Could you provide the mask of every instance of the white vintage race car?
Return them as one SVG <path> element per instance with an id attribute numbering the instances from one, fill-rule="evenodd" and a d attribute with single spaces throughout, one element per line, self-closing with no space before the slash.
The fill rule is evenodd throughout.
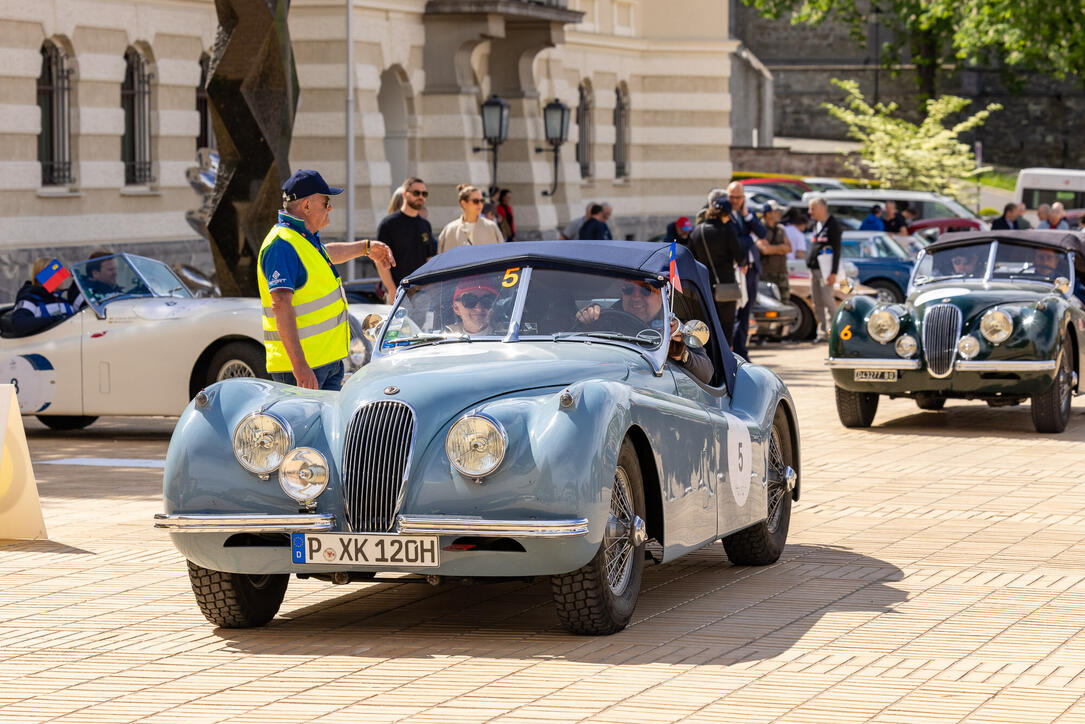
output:
<path id="1" fill-rule="evenodd" d="M 28 336 L 16 336 L 10 321 L 13 307 L 0 308 L 0 382 L 15 384 L 21 413 L 35 416 L 52 429 L 79 429 L 103 415 L 177 415 L 204 386 L 231 377 L 267 377 L 262 339 L 261 304 L 258 298 L 195 298 L 165 263 L 126 253 L 72 265 L 72 276 L 88 305 L 73 315 Z M 369 350 L 358 321 L 371 312 L 386 315 L 391 307 L 384 305 L 351 304 L 352 351 L 345 362 L 348 375 L 368 361 Z M 107 282 L 100 281 L 102 266 L 107 270 Z"/>

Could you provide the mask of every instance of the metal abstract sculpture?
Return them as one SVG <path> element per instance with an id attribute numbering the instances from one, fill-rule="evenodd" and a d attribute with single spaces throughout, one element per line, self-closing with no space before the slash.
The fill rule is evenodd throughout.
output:
<path id="1" fill-rule="evenodd" d="M 289 151 L 299 89 L 287 24 L 290 0 L 215 0 L 219 27 L 208 75 L 207 91 L 218 148 L 218 161 L 212 189 L 201 208 L 186 215 L 190 224 L 210 242 L 219 286 L 225 296 L 257 296 L 256 259 L 262 240 L 276 220 L 276 211 L 281 205 L 281 184 L 290 176 Z"/>

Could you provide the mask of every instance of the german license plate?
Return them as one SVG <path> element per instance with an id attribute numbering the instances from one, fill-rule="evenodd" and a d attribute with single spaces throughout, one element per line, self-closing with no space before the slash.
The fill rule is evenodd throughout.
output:
<path id="1" fill-rule="evenodd" d="M 434 567 L 440 564 L 440 550 L 437 536 L 407 536 L 387 534 L 316 534 L 292 533 L 292 562 L 299 564 L 329 564 L 396 567 Z"/>
<path id="2" fill-rule="evenodd" d="M 898 378 L 898 371 L 893 369 L 884 370 L 872 370 L 856 369 L 854 372 L 854 381 L 873 382 L 895 382 Z"/>

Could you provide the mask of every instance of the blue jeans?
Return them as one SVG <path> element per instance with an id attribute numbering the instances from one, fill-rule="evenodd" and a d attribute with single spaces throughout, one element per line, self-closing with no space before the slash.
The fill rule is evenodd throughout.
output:
<path id="1" fill-rule="evenodd" d="M 342 359 L 313 369 L 317 381 L 318 389 L 336 391 L 340 390 L 343 384 L 344 368 Z M 292 372 L 271 372 L 272 381 L 293 385 L 298 384 Z"/>
<path id="2" fill-rule="evenodd" d="M 736 313 L 732 349 L 735 353 L 748 360 L 749 356 L 747 345 L 747 339 L 749 332 L 749 321 L 751 312 L 756 300 L 760 275 L 751 266 L 747 271 L 745 278 L 747 287 L 748 297 L 747 305 L 740 309 Z"/>

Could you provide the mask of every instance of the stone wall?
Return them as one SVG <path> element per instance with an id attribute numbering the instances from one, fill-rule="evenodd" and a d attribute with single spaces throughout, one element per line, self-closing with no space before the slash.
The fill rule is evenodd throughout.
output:
<path id="1" fill-rule="evenodd" d="M 823 152 L 798 152 L 786 147 L 762 148 L 732 146 L 731 151 L 731 161 L 736 172 L 762 172 L 772 174 L 790 174 L 807 176 L 854 177 L 854 171 L 846 166 L 847 159 L 857 160 L 857 154 L 850 154 L 846 157 L 839 153 Z"/>

